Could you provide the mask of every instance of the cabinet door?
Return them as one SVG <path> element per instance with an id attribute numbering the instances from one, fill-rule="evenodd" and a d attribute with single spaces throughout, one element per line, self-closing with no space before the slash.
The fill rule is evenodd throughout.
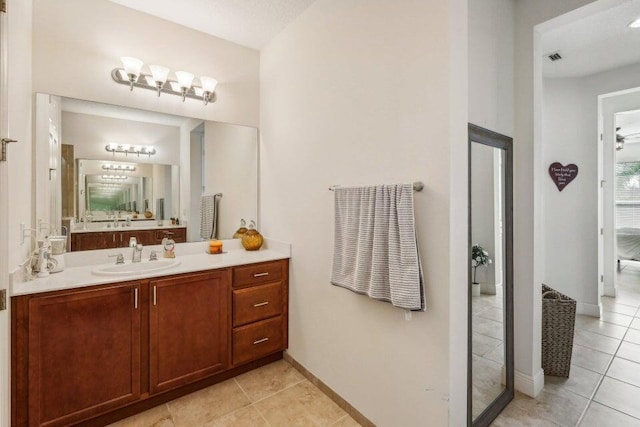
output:
<path id="1" fill-rule="evenodd" d="M 60 426 L 69 424 L 137 400 L 140 396 L 140 326 L 141 318 L 138 301 L 139 283 L 127 283 L 97 290 L 72 291 L 67 293 L 32 298 L 29 302 L 28 362 L 29 368 L 29 424 L 40 426 Z"/>
<path id="2" fill-rule="evenodd" d="M 186 228 L 171 228 L 169 229 L 156 230 L 154 239 L 156 242 L 156 244 L 160 244 L 165 237 L 173 239 L 176 243 L 182 243 L 186 242 Z"/>
<path id="3" fill-rule="evenodd" d="M 175 278 L 150 281 L 150 391 L 154 393 L 177 387 L 221 371 L 228 367 L 229 333 L 229 274 L 227 270 L 221 270 L 210 273 L 196 274 Z"/>
<path id="4" fill-rule="evenodd" d="M 113 232 L 90 232 L 86 233 L 74 233 L 72 236 L 72 240 L 71 251 L 79 251 L 112 248 L 118 247 L 119 241 L 118 243 L 119 237 Z"/>
<path id="5" fill-rule="evenodd" d="M 130 238 L 135 237 L 137 243 L 145 245 L 151 245 L 156 244 L 154 239 L 153 230 L 128 230 L 126 231 L 121 231 L 121 240 L 118 246 L 124 247 L 128 247 Z"/>

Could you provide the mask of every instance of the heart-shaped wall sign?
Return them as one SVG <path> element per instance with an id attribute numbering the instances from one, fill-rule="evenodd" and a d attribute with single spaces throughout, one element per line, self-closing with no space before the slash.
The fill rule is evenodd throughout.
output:
<path id="1" fill-rule="evenodd" d="M 578 173 L 578 166 L 574 164 L 570 164 L 565 166 L 558 162 L 553 162 L 549 167 L 549 173 L 552 179 L 560 192 L 571 182 L 575 179 Z"/>

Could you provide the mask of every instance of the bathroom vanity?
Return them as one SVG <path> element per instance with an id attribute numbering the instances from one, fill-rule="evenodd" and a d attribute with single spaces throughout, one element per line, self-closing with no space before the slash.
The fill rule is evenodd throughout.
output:
<path id="1" fill-rule="evenodd" d="M 279 359 L 288 344 L 288 245 L 251 252 L 237 248 L 238 242 L 229 241 L 222 255 L 205 254 L 205 242 L 176 245 L 177 262 L 172 268 L 134 276 L 104 276 L 95 264 L 73 267 L 49 278 L 14 284 L 12 302 L 12 426 L 104 425 Z M 66 254 L 81 257 L 75 263 L 82 264 L 89 254 Z M 106 255 L 112 251 L 97 251 Z"/>
<path id="2" fill-rule="evenodd" d="M 71 251 L 78 251 L 104 249 L 122 247 L 128 247 L 130 238 L 135 237 L 137 242 L 146 245 L 156 245 L 161 243 L 163 238 L 170 237 L 177 243 L 183 243 L 187 241 L 187 229 L 183 226 L 164 226 L 124 227 L 108 229 L 103 225 L 100 230 L 71 230 Z"/>

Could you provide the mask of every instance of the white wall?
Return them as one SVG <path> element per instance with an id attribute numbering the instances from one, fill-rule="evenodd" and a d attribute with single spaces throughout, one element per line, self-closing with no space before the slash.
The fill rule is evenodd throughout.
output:
<path id="1" fill-rule="evenodd" d="M 179 164 L 180 127 L 166 125 L 69 112 L 62 112 L 62 143 L 74 145 L 74 157 L 99 160 L 128 161 L 138 163 L 171 164 Z M 125 155 L 121 153 L 111 153 L 106 151 L 105 146 L 110 143 L 149 146 L 155 146 L 157 154 L 150 156 Z"/>
<path id="2" fill-rule="evenodd" d="M 258 103 L 259 59 L 258 52 L 182 26 L 103 0 L 33 0 L 33 87 L 34 91 L 161 112 L 189 117 L 256 126 L 259 121 Z M 157 63 L 175 70 L 183 69 L 198 75 L 209 75 L 219 80 L 216 90 L 218 101 L 205 107 L 197 100 L 187 100 L 183 103 L 176 96 L 163 96 L 158 99 L 154 92 L 145 90 L 130 91 L 126 86 L 116 84 L 110 76 L 111 70 L 120 66 L 120 56 L 135 56 L 150 64 Z"/>
<path id="3" fill-rule="evenodd" d="M 580 78 L 544 79 L 543 108 L 542 159 L 546 167 L 556 161 L 566 164 L 575 163 L 579 168 L 578 176 L 562 192 L 558 191 L 550 177 L 543 181 L 542 187 L 545 243 L 545 265 L 544 282 L 585 304 L 598 305 L 598 224 L 597 220 L 598 202 L 598 95 L 640 86 L 640 64 Z M 592 214 L 576 215 L 578 211 Z"/>
<path id="4" fill-rule="evenodd" d="M 204 138 L 204 162 L 203 166 L 204 188 L 204 194 L 210 194 L 223 193 L 219 203 L 218 238 L 230 239 L 239 227 L 241 219 L 245 219 L 248 225 L 250 220 L 258 221 L 257 215 L 258 185 L 257 167 L 258 157 L 258 130 L 253 128 L 206 121 L 205 125 Z"/>
<path id="5" fill-rule="evenodd" d="M 541 366 L 541 301 L 540 294 L 544 271 L 544 244 L 542 224 L 543 219 L 541 189 L 547 172 L 543 165 L 541 145 L 534 145 L 534 111 L 539 115 L 540 97 L 542 92 L 541 69 L 542 52 L 534 49 L 534 44 L 539 49 L 540 34 L 534 28 L 539 24 L 589 3 L 590 0 L 520 0 L 515 3 L 514 114 L 514 301 L 515 323 L 514 327 L 515 349 L 516 387 L 528 394 L 538 394 L 544 382 Z M 541 123 L 537 121 L 536 136 L 541 139 Z"/>
<path id="6" fill-rule="evenodd" d="M 8 2 L 8 8 L 12 8 L 12 12 L 8 15 L 8 70 L 9 134 L 12 139 L 16 139 L 20 142 L 9 146 L 9 199 L 11 203 L 9 210 L 9 246 L 10 250 L 8 254 L 10 271 L 28 256 L 30 244 L 28 238 L 22 246 L 19 223 L 24 223 L 30 226 L 33 219 L 32 181 L 34 177 L 30 166 L 32 162 L 32 92 L 31 77 L 32 63 L 31 59 L 32 37 L 30 30 L 32 24 L 31 13 L 31 0 L 22 1 L 14 0 Z"/>
<path id="7" fill-rule="evenodd" d="M 471 148 L 471 202 L 472 220 L 471 224 L 472 244 L 478 244 L 489 253 L 492 263 L 486 266 L 478 266 L 476 274 L 476 282 L 482 284 L 481 289 L 483 293 L 496 294 L 496 255 L 496 216 L 500 214 L 496 210 L 496 196 L 501 193 L 495 187 L 494 176 L 499 165 L 494 163 L 496 149 L 487 145 L 473 144 Z"/>
<path id="8" fill-rule="evenodd" d="M 468 19 L 469 35 L 469 122 L 502 134 L 509 136 L 513 135 L 514 29 L 514 0 L 469 0 L 469 15 Z"/>
<path id="9" fill-rule="evenodd" d="M 452 6 L 445 2 L 402 1 L 318 0 L 261 51 L 261 110 L 260 187 L 262 232 L 293 244 L 290 282 L 290 354 L 379 426 L 447 425 L 449 421 L 449 378 L 450 290 L 456 289 L 456 321 L 466 319 L 466 269 L 450 287 L 450 253 L 462 258 L 466 252 L 465 220 L 455 226 L 463 231 L 456 242 L 450 243 L 450 192 L 452 188 L 465 199 L 466 162 L 464 133 L 466 114 L 454 120 L 459 140 L 450 146 L 451 74 L 462 73 L 465 94 L 466 68 L 449 69 L 449 64 L 465 61 L 449 54 L 456 47 L 466 57 L 466 33 L 460 32 L 465 39 L 456 45 L 451 41 Z M 422 180 L 427 187 L 415 196 L 418 238 L 425 271 L 427 312 L 413 314 L 413 321 L 406 321 L 402 310 L 329 284 L 333 238 L 333 193 L 327 190 L 332 185 L 408 182 Z M 464 395 L 457 392 L 451 419 L 464 420 Z M 453 174 L 448 161 L 452 148 L 459 153 L 462 167 Z M 462 341 L 462 358 L 456 358 L 456 372 L 466 371 L 465 345 Z M 457 387 L 462 376 L 452 375 Z M 466 204 L 461 200 L 464 220 Z M 462 6 L 460 18 L 467 15 Z"/>
<path id="10" fill-rule="evenodd" d="M 3 127 L 1 137 L 8 137 L 20 141 L 8 147 L 8 162 L 1 167 L 2 179 L 7 179 L 8 194 L 3 194 L 9 202 L 2 210 L 3 218 L 0 228 L 0 235 L 3 239 L 2 247 L 3 251 L 2 256 L 6 262 L 0 269 L 2 288 L 8 288 L 6 272 L 26 258 L 29 251 L 28 241 L 21 246 L 20 222 L 29 223 L 32 216 L 32 176 L 30 167 L 32 160 L 32 130 L 31 125 L 32 103 L 31 72 L 32 68 L 31 51 L 32 5 L 31 0 L 8 0 L 7 9 L 12 11 L 6 15 L 7 29 L 7 77 L 8 129 Z M 0 426 L 10 426 L 9 329 L 10 309 L 0 312 L 0 372 Z"/>

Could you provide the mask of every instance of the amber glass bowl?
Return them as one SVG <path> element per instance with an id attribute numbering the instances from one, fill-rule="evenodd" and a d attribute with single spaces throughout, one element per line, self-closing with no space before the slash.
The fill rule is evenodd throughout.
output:
<path id="1" fill-rule="evenodd" d="M 257 230 L 253 229 L 249 229 L 242 237 L 241 241 L 244 248 L 249 251 L 259 250 L 263 244 L 263 238 L 261 234 Z"/>

